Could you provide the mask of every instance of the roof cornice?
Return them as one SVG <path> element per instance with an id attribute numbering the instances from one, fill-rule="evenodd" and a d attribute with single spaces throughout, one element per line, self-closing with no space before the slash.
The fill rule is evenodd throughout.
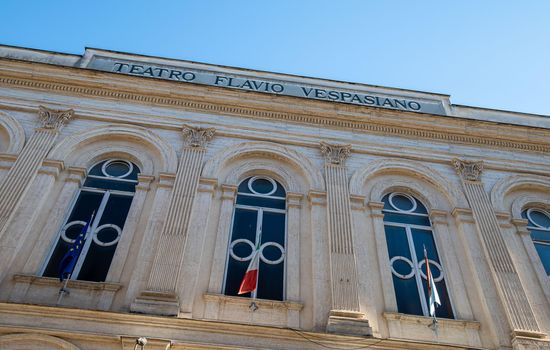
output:
<path id="1" fill-rule="evenodd" d="M 294 97 L 273 96 L 252 92 L 230 90 L 222 88 L 178 83 L 67 67 L 55 66 L 39 63 L 0 59 L 0 85 L 16 88 L 29 89 L 72 95 L 79 95 L 92 98 L 124 100 L 129 102 L 153 104 L 192 111 L 233 115 L 250 118 L 282 121 L 352 130 L 361 130 L 370 133 L 436 141 L 448 143 L 469 144 L 494 148 L 550 153 L 550 130 L 547 129 L 454 117 L 386 110 L 375 108 L 299 99 Z"/>

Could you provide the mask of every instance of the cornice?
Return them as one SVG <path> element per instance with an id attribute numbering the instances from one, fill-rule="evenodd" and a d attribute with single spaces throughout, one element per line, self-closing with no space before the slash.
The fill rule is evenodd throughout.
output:
<path id="1" fill-rule="evenodd" d="M 188 336 L 186 331 L 199 332 L 206 332 L 210 335 L 219 334 L 275 339 L 286 341 L 295 341 L 298 345 L 304 342 L 304 338 L 313 339 L 327 346 L 337 346 L 345 344 L 352 348 L 362 347 L 376 344 L 377 348 L 408 349 L 412 346 L 416 349 L 442 349 L 441 345 L 427 342 L 399 339 L 383 339 L 359 337 L 326 333 L 319 333 L 267 326 L 180 318 L 154 316 L 79 309 L 64 307 L 42 306 L 26 304 L 0 303 L 0 315 L 5 316 L 0 318 L 0 334 L 7 332 L 31 333 L 39 331 L 43 334 L 61 336 L 65 339 L 79 338 L 92 341 L 107 342 L 117 341 L 121 337 L 129 334 L 116 334 L 121 331 L 131 331 L 146 326 L 152 333 L 156 328 L 165 330 L 173 330 L 174 337 L 172 341 L 176 344 L 186 343 Z M 58 322 L 47 322 L 47 320 L 71 320 L 74 326 L 81 322 L 88 328 L 91 322 L 105 325 L 111 324 L 117 327 L 110 327 L 112 333 L 103 333 L 79 331 L 77 326 L 68 328 L 51 326 L 48 328 L 32 326 L 13 325 L 7 320 L 13 320 L 15 316 L 32 317 L 42 320 L 41 324 L 54 325 Z M 447 345 L 446 349 L 471 349 L 473 348 L 457 345 Z M 212 345 L 221 345 L 217 343 L 208 343 Z M 196 342 L 195 346 L 202 346 Z"/>
<path id="2" fill-rule="evenodd" d="M 243 106 L 243 95 L 255 93 L 226 91 L 220 91 L 221 88 L 189 86 L 178 84 L 178 93 L 165 88 L 177 83 L 160 81 L 144 82 L 144 86 L 149 87 L 154 83 L 166 89 L 159 91 L 138 91 L 134 84 L 133 91 L 127 91 L 123 88 L 129 88 L 128 81 L 134 82 L 137 77 L 115 76 L 109 73 L 79 70 L 75 68 L 59 67 L 47 67 L 51 70 L 67 69 L 79 73 L 81 80 L 67 80 L 53 73 L 49 80 L 39 80 L 40 77 L 12 69 L 7 71 L 13 76 L 2 74 L 0 85 L 112 99 L 167 106 L 197 112 L 207 112 L 259 119 L 274 120 L 352 130 L 358 130 L 381 135 L 388 135 L 450 143 L 478 145 L 500 149 L 504 148 L 532 152 L 550 153 L 550 144 L 546 135 L 550 133 L 545 130 L 522 126 L 513 126 L 489 122 L 469 120 L 452 117 L 446 117 L 380 110 L 375 108 L 350 106 L 334 106 L 330 109 L 324 108 L 329 102 L 320 102 L 302 101 L 293 103 L 300 112 L 285 112 L 283 105 L 273 105 L 272 97 L 258 96 L 255 100 L 260 101 L 253 107 L 249 96 L 244 100 L 251 106 Z M 102 75 L 111 83 L 100 86 L 97 82 Z M 204 90 L 217 92 L 213 96 L 205 97 Z M 445 127 L 441 127 L 434 120 L 445 120 Z M 282 101 L 296 101 L 291 97 L 280 97 Z M 183 95 L 182 91 L 190 92 L 195 95 Z M 530 141 L 517 141 L 522 138 Z M 82 80 L 87 77 L 89 81 Z"/>

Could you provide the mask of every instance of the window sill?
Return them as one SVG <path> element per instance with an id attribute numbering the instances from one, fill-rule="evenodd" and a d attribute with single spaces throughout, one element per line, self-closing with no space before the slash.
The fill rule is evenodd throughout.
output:
<path id="1" fill-rule="evenodd" d="M 384 312 L 383 315 L 386 320 L 399 320 L 405 323 L 410 323 L 424 325 L 428 326 L 432 324 L 432 318 L 430 317 L 391 312 Z M 480 323 L 476 321 L 464 320 L 448 319 L 438 318 L 437 320 L 439 325 L 443 327 L 459 328 L 464 329 L 471 329 L 480 330 Z"/>
<path id="2" fill-rule="evenodd" d="M 243 323 L 258 324 L 287 327 L 299 328 L 299 314 L 303 307 L 303 303 L 292 301 L 280 301 L 260 299 L 255 299 L 210 293 L 202 295 L 206 305 L 204 318 L 211 319 L 220 320 Z"/>
<path id="3" fill-rule="evenodd" d="M 108 282 L 96 282 L 76 280 L 70 280 L 67 284 L 67 289 L 75 289 L 88 290 L 99 291 L 104 290 L 108 291 L 115 292 L 122 288 L 122 284 L 118 283 Z M 22 274 L 14 274 L 13 280 L 18 283 L 27 283 L 33 285 L 40 285 L 61 287 L 61 284 L 58 278 L 38 276 L 34 275 Z"/>
<path id="4" fill-rule="evenodd" d="M 438 318 L 438 328 L 437 335 L 429 326 L 433 323 L 432 318 L 423 316 L 411 315 L 393 312 L 384 312 L 383 316 L 387 321 L 390 338 L 395 338 L 420 341 L 435 341 L 451 345 L 457 345 L 477 348 L 482 347 L 481 339 L 479 334 L 480 326 L 480 322 L 469 320 L 464 320 L 446 319 Z"/>
<path id="5" fill-rule="evenodd" d="M 276 309 L 280 309 L 295 310 L 299 311 L 303 308 L 303 304 L 298 302 L 288 301 L 283 301 L 260 299 L 255 299 L 243 297 L 231 296 L 221 294 L 206 293 L 204 296 L 205 301 L 215 301 L 221 303 L 235 304 L 240 305 L 244 305 L 249 307 L 253 301 L 258 308 Z"/>
<path id="6" fill-rule="evenodd" d="M 67 306 L 85 309 L 106 310 L 110 309 L 116 293 L 124 286 L 120 283 L 106 282 L 96 282 L 73 280 L 69 280 L 67 287 L 68 293 L 64 294 L 59 304 L 58 303 L 60 289 L 63 285 L 57 278 L 47 277 L 25 274 L 15 274 L 13 277 L 14 287 L 11 292 L 9 298 L 9 302 L 22 303 L 26 303 L 46 305 L 54 305 Z"/>

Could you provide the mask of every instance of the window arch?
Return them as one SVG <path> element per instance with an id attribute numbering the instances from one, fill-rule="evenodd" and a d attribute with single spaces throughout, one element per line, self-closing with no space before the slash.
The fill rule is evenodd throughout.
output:
<path id="1" fill-rule="evenodd" d="M 426 269 L 424 255 L 424 247 L 426 248 L 431 270 L 441 302 L 441 306 L 436 308 L 436 317 L 454 318 L 453 312 L 444 278 L 444 274 L 435 243 L 427 209 L 422 203 L 409 194 L 394 192 L 384 196 L 382 200 L 384 204 L 383 208 L 385 233 L 398 310 L 402 313 L 429 316 L 429 311 L 426 278 Z"/>
<path id="2" fill-rule="evenodd" d="M 528 224 L 527 228 L 530 232 L 533 243 L 548 277 L 550 277 L 550 213 L 545 210 L 537 208 L 530 208 L 522 211 L 522 217 L 528 220 Z"/>
<path id="3" fill-rule="evenodd" d="M 60 262 L 82 229 L 95 212 L 88 234 L 85 238 L 83 247 L 70 278 L 97 282 L 105 280 L 126 220 L 138 181 L 139 168 L 133 163 L 125 160 L 117 159 L 110 159 L 101 162 L 91 167 L 78 196 L 69 214 L 60 231 L 56 242 L 43 269 L 42 275 L 49 277 L 58 277 Z"/>
<path id="4" fill-rule="evenodd" d="M 280 183 L 266 176 L 254 176 L 246 179 L 238 186 L 229 246 L 227 256 L 226 270 L 223 289 L 226 295 L 238 295 L 239 288 L 249 264 L 253 258 L 255 247 L 259 244 L 259 265 L 256 290 L 241 296 L 275 300 L 284 300 L 285 264 L 286 222 L 286 191 Z"/>

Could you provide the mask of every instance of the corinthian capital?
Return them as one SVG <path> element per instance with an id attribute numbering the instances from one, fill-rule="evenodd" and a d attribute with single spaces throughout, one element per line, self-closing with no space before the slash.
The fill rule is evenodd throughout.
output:
<path id="1" fill-rule="evenodd" d="M 334 145 L 321 141 L 320 143 L 321 151 L 325 158 L 326 162 L 333 164 L 341 164 L 343 165 L 345 161 L 349 156 L 351 152 L 351 144 L 343 145 Z"/>
<path id="2" fill-rule="evenodd" d="M 62 127 L 65 123 L 65 122 L 69 120 L 73 117 L 74 113 L 73 109 L 65 110 L 54 110 L 43 106 L 39 106 L 39 118 L 43 128 L 50 129 L 58 129 Z"/>
<path id="3" fill-rule="evenodd" d="M 202 128 L 194 127 L 187 125 L 183 125 L 183 134 L 186 142 L 192 147 L 202 147 L 206 146 L 207 142 L 212 139 L 215 133 L 215 128 Z"/>
<path id="4" fill-rule="evenodd" d="M 465 180 L 472 181 L 476 181 L 480 180 L 480 177 L 483 170 L 483 161 L 472 161 L 462 160 L 455 157 L 452 161 L 453 166 L 454 166 L 457 173 Z"/>

